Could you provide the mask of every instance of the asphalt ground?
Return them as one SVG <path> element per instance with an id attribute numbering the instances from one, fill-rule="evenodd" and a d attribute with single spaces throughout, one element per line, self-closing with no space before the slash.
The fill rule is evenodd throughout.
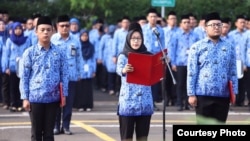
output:
<path id="1" fill-rule="evenodd" d="M 120 141 L 119 131 L 119 127 L 118 118 L 116 114 L 116 110 L 118 97 L 116 96 L 111 96 L 107 93 L 103 93 L 99 91 L 95 91 L 94 96 L 94 109 L 90 112 L 79 112 L 74 108 L 71 125 L 71 130 L 73 133 L 73 135 L 68 135 L 62 134 L 54 136 L 56 141 Z M 156 104 L 160 109 L 160 111 L 155 111 L 152 117 L 150 131 L 148 141 L 173 141 L 173 125 L 195 124 L 195 114 L 193 109 L 181 111 L 177 111 L 177 107 L 171 106 L 166 107 L 165 112 L 163 112 L 163 103 L 161 102 Z M 1 108 L 0 111 L 0 141 L 30 141 L 31 132 L 30 122 L 29 117 L 27 112 L 10 112 Z M 227 124 L 244 125 L 250 125 L 250 114 L 249 110 L 247 106 L 241 107 L 236 107 L 232 106 L 228 117 Z"/>

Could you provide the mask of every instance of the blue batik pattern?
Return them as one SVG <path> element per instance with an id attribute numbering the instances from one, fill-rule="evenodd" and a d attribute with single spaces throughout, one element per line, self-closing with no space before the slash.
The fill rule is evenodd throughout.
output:
<path id="1" fill-rule="evenodd" d="M 47 50 L 42 47 L 43 46 L 37 45 L 31 46 L 30 48 L 26 49 L 23 55 L 23 61 L 22 66 L 20 70 L 21 77 L 20 81 L 20 85 L 21 99 L 27 99 L 31 102 L 38 103 L 44 103 L 57 102 L 60 100 L 59 89 L 59 83 L 62 82 L 63 86 L 63 92 L 64 96 L 68 96 L 68 67 L 67 60 L 65 54 L 61 52 L 61 49 L 51 44 L 50 48 Z"/>
<path id="2" fill-rule="evenodd" d="M 228 82 L 230 79 L 233 83 L 233 90 L 236 95 L 238 92 L 238 83 L 236 67 L 236 55 L 234 47 L 230 43 L 226 41 L 221 39 L 215 44 L 207 38 L 199 41 L 192 45 L 188 59 L 187 70 L 187 91 L 189 96 L 194 95 L 210 96 L 223 97 L 229 97 L 229 93 Z"/>
<path id="3" fill-rule="evenodd" d="M 124 75 L 121 73 L 123 68 L 124 68 L 127 63 L 127 56 L 126 58 L 124 54 L 122 54 L 118 56 L 117 69 L 116 69 L 117 74 L 121 76 L 121 82 L 122 80 L 119 98 L 118 109 L 118 114 L 124 116 L 133 116 L 152 115 L 153 113 L 153 101 L 152 97 L 151 86 L 147 86 L 143 85 L 128 83 L 126 80 L 126 75 Z"/>

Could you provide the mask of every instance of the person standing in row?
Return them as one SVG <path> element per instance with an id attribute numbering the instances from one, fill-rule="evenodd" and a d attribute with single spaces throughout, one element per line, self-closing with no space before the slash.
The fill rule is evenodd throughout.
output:
<path id="1" fill-rule="evenodd" d="M 58 32 L 51 37 L 51 42 L 60 48 L 66 55 L 66 59 L 68 63 L 69 81 L 68 92 L 69 94 L 66 99 L 67 104 L 61 110 L 61 107 L 58 111 L 55 125 L 54 134 L 59 134 L 60 132 L 68 135 L 71 135 L 72 133 L 70 130 L 70 123 L 72 115 L 73 102 L 76 91 L 77 85 L 77 81 L 81 80 L 80 79 L 81 73 L 83 70 L 81 64 L 83 64 L 82 61 L 81 45 L 80 44 L 79 38 L 75 38 L 74 36 L 70 34 L 70 28 L 69 30 L 70 24 L 70 20 L 68 16 L 66 15 L 62 15 L 58 17 L 57 22 L 57 28 Z M 62 117 L 62 127 L 61 124 L 61 115 Z M 60 131 L 60 127 L 61 127 L 61 131 Z"/>
<path id="2" fill-rule="evenodd" d="M 229 85 L 229 81 L 232 81 L 233 87 L 233 91 L 236 95 L 238 92 L 238 84 L 236 66 L 236 57 L 235 48 L 228 42 L 220 38 L 221 34 L 222 25 L 220 17 L 218 13 L 214 12 L 207 15 L 205 21 L 205 26 L 207 37 L 197 42 L 191 46 L 189 53 L 187 67 L 187 90 L 189 98 L 189 104 L 195 108 L 197 119 L 197 123 L 201 124 L 201 119 L 207 118 L 215 120 L 222 123 L 225 123 L 227 119 L 230 103 Z"/>
<path id="3" fill-rule="evenodd" d="M 238 15 L 237 17 L 236 15 L 235 26 L 236 28 L 228 33 L 228 35 L 232 38 L 234 42 L 234 46 L 236 53 L 236 59 L 239 64 L 241 64 L 239 69 L 242 69 L 242 73 L 240 74 L 238 74 L 238 93 L 236 96 L 236 100 L 235 105 L 238 106 L 244 106 L 245 99 L 247 91 L 246 92 L 247 84 L 247 70 L 246 61 L 247 61 L 245 57 L 246 57 L 247 47 L 249 43 L 249 31 L 245 29 L 245 25 L 246 23 L 244 15 Z"/>
<path id="4" fill-rule="evenodd" d="M 19 64 L 22 57 L 23 52 L 31 45 L 31 42 L 27 36 L 24 36 L 24 31 L 20 22 L 14 22 L 12 26 L 12 32 L 9 38 L 7 39 L 5 48 L 3 49 L 2 64 L 2 68 L 7 75 L 9 75 L 9 80 L 10 88 L 9 86 L 10 96 L 10 111 L 13 112 L 18 111 L 22 111 L 22 101 L 20 101 L 19 81 L 20 81 L 19 76 Z"/>
<path id="5" fill-rule="evenodd" d="M 171 48 L 170 50 L 171 44 L 171 42 L 174 36 L 179 30 L 179 28 L 177 26 L 177 15 L 175 11 L 170 11 L 167 16 L 166 20 L 167 22 L 167 26 L 163 28 L 164 31 L 165 45 L 167 49 L 168 57 L 170 57 L 169 54 L 171 54 Z M 175 106 L 176 102 L 176 86 L 173 82 L 173 80 L 170 74 L 170 73 L 169 69 L 166 69 L 166 104 L 165 106 L 170 106 L 168 105 Z M 171 58 L 169 58 L 169 66 L 171 66 Z M 174 77 L 176 76 L 175 72 L 172 72 Z"/>
<path id="6" fill-rule="evenodd" d="M 10 96 L 9 79 L 9 75 L 5 73 L 5 71 L 2 66 L 2 62 L 1 64 L 1 76 L 0 80 L 1 84 L 0 86 L 1 90 L 0 92 L 2 97 L 3 102 L 4 106 L 3 104 L 3 109 L 4 109 L 8 110 L 10 105 Z M 2 53 L 4 48 L 6 48 L 6 40 L 7 40 L 9 36 L 8 29 L 6 27 L 8 26 L 4 24 L 6 23 L 1 19 L 0 20 L 0 41 L 2 45 L 1 54 L 1 62 L 2 60 Z M 1 15 L 1 10 L 0 13 Z"/>
<path id="7" fill-rule="evenodd" d="M 175 72 L 177 80 L 176 90 L 177 98 L 178 111 L 182 111 L 184 107 L 185 110 L 189 110 L 189 106 L 188 101 L 186 86 L 187 70 L 187 60 L 189 53 L 191 45 L 199 40 L 198 35 L 191 31 L 189 15 L 182 15 L 180 21 L 180 27 L 179 29 L 174 36 L 171 41 L 170 50 L 171 66 L 173 71 Z"/>
<path id="8" fill-rule="evenodd" d="M 79 112 L 86 111 L 90 112 L 93 109 L 94 105 L 93 86 L 93 80 L 95 76 L 96 69 L 96 65 L 95 48 L 91 42 L 89 40 L 89 36 L 88 31 L 83 29 L 83 30 L 80 31 L 80 34 L 81 50 L 83 58 L 82 57 L 83 63 L 82 65 L 83 73 L 81 73 L 81 79 L 77 87 L 77 92 L 74 99 L 74 107 L 76 107 L 77 108 Z"/>
<path id="9" fill-rule="evenodd" d="M 21 98 L 23 101 L 23 106 L 25 110 L 29 112 L 31 123 L 31 141 L 54 141 L 53 131 L 55 122 L 56 114 L 59 107 L 60 95 L 59 88 L 59 84 L 62 83 L 63 89 L 63 96 L 61 100 L 65 103 L 65 98 L 68 94 L 68 74 L 67 76 L 68 66 L 66 61 L 66 57 L 57 46 L 53 45 L 50 41 L 50 37 L 52 36 L 52 25 L 50 17 L 45 17 L 41 16 L 38 20 L 36 28 L 36 32 L 38 39 L 38 44 L 32 46 L 25 50 L 23 57 L 22 64 L 20 68 L 20 84 L 19 88 L 21 93 Z"/>
<path id="10" fill-rule="evenodd" d="M 136 133 L 136 141 L 146 141 L 149 133 L 151 117 L 154 111 L 152 93 L 151 86 L 139 85 L 141 84 L 128 83 L 126 80 L 127 74 L 132 72 L 137 69 L 130 65 L 132 64 L 128 64 L 128 53 L 152 54 L 146 50 L 147 49 L 143 43 L 143 36 L 141 26 L 137 23 L 132 23 L 129 28 L 125 43 L 124 49 L 118 57 L 116 73 L 121 76 L 121 86 L 119 98 L 118 107 L 117 113 L 119 117 L 120 132 L 121 140 L 124 141 L 132 141 L 133 139 L 134 129 Z"/>
<path id="11" fill-rule="evenodd" d="M 161 26 L 157 24 L 157 20 L 158 14 L 157 10 L 154 8 L 150 8 L 147 12 L 147 17 L 148 23 L 146 24 L 142 27 L 143 35 L 144 39 L 145 39 L 143 43 L 144 43 L 147 48 L 147 50 L 153 54 L 155 54 L 161 51 L 161 45 L 164 50 L 165 48 L 165 43 L 164 32 Z M 152 89 L 153 101 L 156 102 L 161 102 L 162 100 L 162 89 L 161 82 L 157 82 L 156 84 L 152 85 Z M 157 37 L 153 31 L 154 27 L 159 33 L 159 37 Z M 156 111 L 160 110 L 156 105 L 154 102 L 154 107 Z M 160 44 L 158 41 L 159 38 Z"/>
<path id="12" fill-rule="evenodd" d="M 128 30 L 130 23 L 130 18 L 128 16 L 124 16 L 123 18 L 122 16 L 121 23 L 121 27 L 116 29 L 113 36 L 112 45 L 113 43 L 112 48 L 112 53 L 113 57 L 112 59 L 113 63 L 117 64 L 117 59 L 119 54 L 121 53 L 125 43 L 127 32 L 128 34 Z M 117 74 L 116 81 L 117 79 L 116 84 L 117 87 L 116 94 L 118 96 L 120 92 L 121 80 L 120 76 L 118 75 Z"/>

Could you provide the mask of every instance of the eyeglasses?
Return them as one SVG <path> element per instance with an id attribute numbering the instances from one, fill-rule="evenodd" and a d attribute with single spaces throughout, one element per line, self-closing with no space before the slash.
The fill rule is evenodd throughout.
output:
<path id="1" fill-rule="evenodd" d="M 139 38 L 132 38 L 130 39 L 134 42 L 137 41 L 141 41 L 143 39 Z"/>
<path id="2" fill-rule="evenodd" d="M 64 27 L 68 28 L 70 25 L 68 24 L 64 24 L 62 25 L 58 25 L 63 28 Z"/>
<path id="3" fill-rule="evenodd" d="M 214 24 L 205 25 L 207 26 L 211 26 L 213 28 L 218 27 L 222 27 L 222 23 L 212 23 Z"/>

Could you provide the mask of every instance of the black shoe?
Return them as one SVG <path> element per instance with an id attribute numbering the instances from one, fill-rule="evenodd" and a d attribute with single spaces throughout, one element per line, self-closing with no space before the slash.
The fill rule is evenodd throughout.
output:
<path id="1" fill-rule="evenodd" d="M 16 112 L 17 110 L 17 108 L 15 107 L 11 107 L 10 110 L 10 112 Z"/>
<path id="2" fill-rule="evenodd" d="M 183 111 L 183 107 L 180 107 L 176 110 L 180 111 Z"/>
<path id="3" fill-rule="evenodd" d="M 160 111 L 160 110 L 155 104 L 154 107 L 154 111 Z"/>
<path id="4" fill-rule="evenodd" d="M 185 106 L 185 110 L 190 110 L 190 107 L 189 106 Z"/>
<path id="5" fill-rule="evenodd" d="M 53 131 L 54 135 L 59 135 L 60 134 L 59 130 L 55 128 Z"/>
<path id="6" fill-rule="evenodd" d="M 61 130 L 61 133 L 63 133 L 67 135 L 72 135 L 72 132 L 68 129 L 65 128 Z"/>

